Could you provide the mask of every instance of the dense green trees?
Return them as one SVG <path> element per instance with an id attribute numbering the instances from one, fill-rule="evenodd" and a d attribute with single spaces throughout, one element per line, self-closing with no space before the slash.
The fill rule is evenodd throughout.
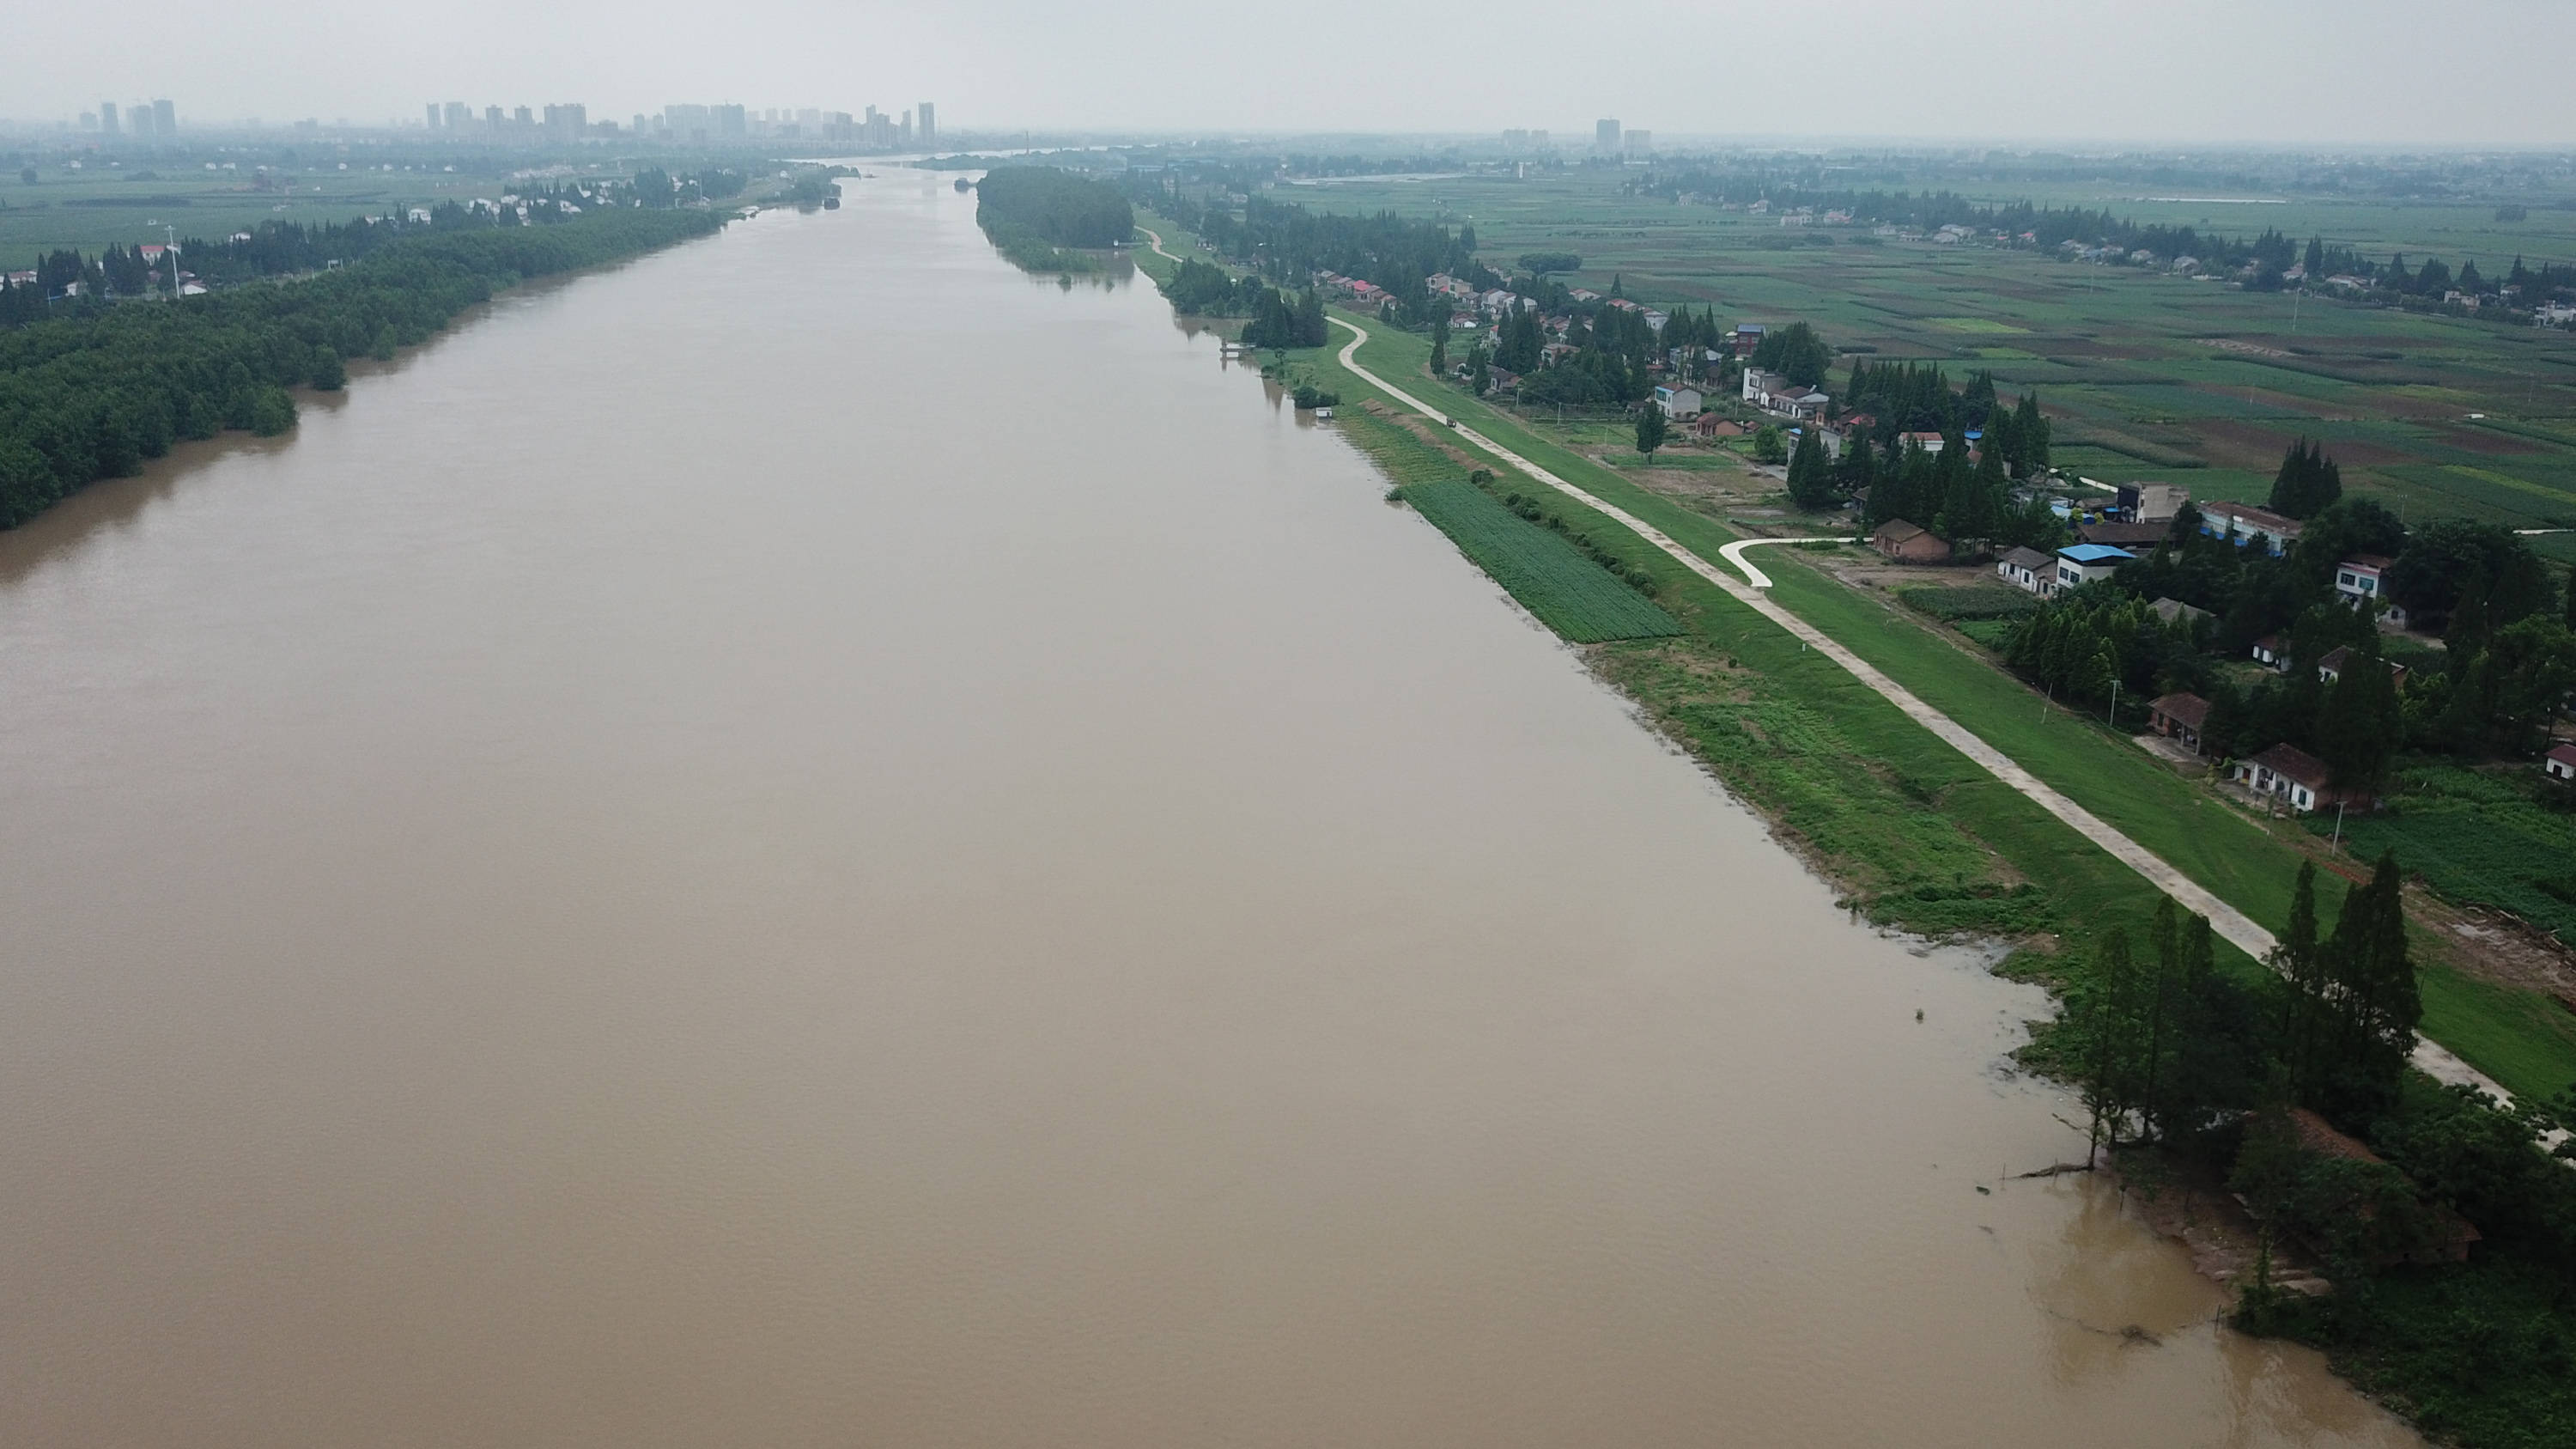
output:
<path id="1" fill-rule="evenodd" d="M 2143 1140 L 2191 1144 L 2223 1127 L 2227 1110 L 2249 1101 L 2262 1076 L 2259 996 L 2244 983 L 2218 972 L 2209 922 L 2162 898 L 2150 931 L 2147 957 L 2141 960 L 2124 931 L 2112 930 L 2096 946 L 2096 970 L 2083 987 L 2071 994 L 2065 1028 L 2079 1072 L 2096 1146 Z"/>
<path id="2" fill-rule="evenodd" d="M 2301 437 L 2287 451 L 2269 495 L 2267 506 L 2273 511 L 2295 519 L 2308 519 L 2342 496 L 2339 466 L 2324 454 L 2322 445 Z"/>
<path id="3" fill-rule="evenodd" d="M 1320 271 L 1365 280 L 1385 289 L 1403 307 L 1421 303 L 1429 276 L 1447 273 L 1483 289 L 1502 285 L 1502 278 L 1476 260 L 1473 227 L 1453 231 L 1435 222 L 1405 219 L 1386 213 L 1363 217 L 1307 212 L 1303 207 L 1254 194 L 1240 198 L 1240 217 L 1226 195 L 1201 196 L 1168 179 L 1158 181 L 1130 180 L 1130 194 L 1191 229 L 1218 252 L 1276 284 L 1302 285 Z M 1257 191 L 1258 181 L 1242 176 L 1233 183 Z"/>
<path id="4" fill-rule="evenodd" d="M 1832 350 L 1808 323 L 1801 321 L 1767 331 L 1749 359 L 1754 367 L 1783 374 L 1799 386 L 1814 387 L 1823 384 L 1831 365 Z"/>
<path id="5" fill-rule="evenodd" d="M 1518 385 L 1518 396 L 1522 402 L 1576 406 L 1606 406 L 1627 404 L 1648 396 L 1652 379 L 1643 365 L 1627 362 L 1606 347 L 1588 345 L 1542 370 L 1524 374 Z"/>
<path id="6" fill-rule="evenodd" d="M 1009 166 L 992 169 L 978 185 L 977 224 L 1000 246 L 1013 234 L 1025 234 L 1054 247 L 1101 249 L 1128 243 L 1134 236 L 1133 208 L 1115 186 L 1048 166 Z"/>
<path id="7" fill-rule="evenodd" d="M 1172 279 L 1163 285 L 1163 291 L 1175 310 L 1186 315 L 1223 317 L 1254 314 L 1264 297 L 1273 290 L 1250 275 L 1237 279 L 1218 266 L 1192 258 L 1184 258 Z"/>
<path id="8" fill-rule="evenodd" d="M 1843 408 L 1875 418 L 1874 438 L 1883 450 L 1892 451 L 1898 438 L 1908 432 L 1936 432 L 1960 436 L 1981 430 L 1980 451 L 1998 456 L 2013 477 L 2026 477 L 2049 466 L 2051 429 L 2035 394 L 2025 394 L 2012 406 L 2004 406 L 1989 372 L 1974 372 L 1965 386 L 1954 389 L 1937 363 L 1875 363 L 1858 356 L 1838 401 Z"/>
<path id="9" fill-rule="evenodd" d="M 1265 287 L 1240 340 L 1248 346 L 1266 349 L 1284 349 L 1322 346 L 1327 341 L 1329 329 L 1319 295 L 1310 289 L 1293 302 L 1276 289 Z"/>
<path id="10" fill-rule="evenodd" d="M 2143 601 L 2109 584 L 2095 584 L 2061 593 L 2019 621 L 2006 642 L 2005 657 L 2009 665 L 2062 700 L 2107 706 L 2117 694 L 2140 708 L 2131 723 L 2143 719 L 2143 704 L 2198 651 L 2198 637 L 2187 619 L 2163 620 Z"/>
<path id="11" fill-rule="evenodd" d="M 1535 277 L 1543 277 L 1552 272 L 1574 272 L 1582 268 L 1581 256 L 1568 252 L 1532 252 L 1520 254 L 1517 261 L 1520 268 Z"/>
<path id="12" fill-rule="evenodd" d="M 2394 1105 L 2423 1010 L 2404 928 L 2401 875 L 2393 852 L 2382 855 L 2369 882 L 2348 886 L 2332 936 L 2321 936 L 2317 917 L 2313 864 L 2302 865 L 2291 914 L 2272 963 L 2287 983 L 2273 1046 L 2289 1100 L 2345 1120 L 2363 1120 Z"/>
<path id="13" fill-rule="evenodd" d="M 1802 509 L 1823 510 L 1840 502 L 1842 492 L 1831 461 L 1815 429 L 1801 430 L 1796 447 L 1791 451 L 1786 482 L 1788 495 L 1794 504 Z"/>
<path id="14" fill-rule="evenodd" d="M 520 280 L 592 265 L 717 230 L 722 218 L 707 213 L 628 210 L 595 212 L 558 225 L 423 232 L 376 247 L 364 262 L 290 285 L 246 284 L 184 301 L 119 305 L 0 332 L 0 526 L 13 526 L 94 479 L 129 474 L 180 439 L 209 437 L 228 428 L 277 434 L 294 424 L 288 386 L 338 384 L 344 357 L 424 340 L 459 311 Z"/>
<path id="15" fill-rule="evenodd" d="M 1514 306 L 1507 310 L 1501 323 L 1494 363 L 1508 372 L 1524 375 L 1538 371 L 1546 338 L 1536 309 L 1528 306 Z"/>
<path id="16" fill-rule="evenodd" d="M 2444 627 L 2463 609 L 2472 614 L 2476 627 L 2498 628 L 2550 608 L 2554 591 L 2547 569 L 2525 540 L 2503 526 L 2462 519 L 2438 519 L 2425 523 L 2407 536 L 2387 579 L 2388 593 L 2423 627 Z"/>

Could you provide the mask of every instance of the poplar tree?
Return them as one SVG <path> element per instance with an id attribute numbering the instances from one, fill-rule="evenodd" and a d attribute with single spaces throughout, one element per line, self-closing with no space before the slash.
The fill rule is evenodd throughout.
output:
<path id="1" fill-rule="evenodd" d="M 2293 1098 L 2306 1100 L 2315 1085 L 2325 1009 L 2325 959 L 2319 937 L 2315 887 L 2316 871 L 2313 861 L 2303 861 L 2297 874 L 2289 919 L 2272 952 L 2271 964 L 2288 982 L 2275 1050 L 2288 1076 Z"/>
<path id="2" fill-rule="evenodd" d="M 1787 490 L 1792 503 L 1803 509 L 1820 510 L 1831 508 L 1837 496 L 1832 467 L 1816 431 L 1812 428 L 1802 431 L 1788 465 Z"/>
<path id="3" fill-rule="evenodd" d="M 1637 417 L 1635 442 L 1637 451 L 1648 459 L 1664 443 L 1668 430 L 1666 417 L 1661 407 L 1650 401 L 1642 408 Z"/>

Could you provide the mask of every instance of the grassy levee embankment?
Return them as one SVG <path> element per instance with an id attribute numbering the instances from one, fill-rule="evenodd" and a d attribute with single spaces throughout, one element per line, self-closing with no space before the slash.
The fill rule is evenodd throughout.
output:
<path id="1" fill-rule="evenodd" d="M 2082 922 L 2146 924 L 2157 894 L 2133 872 L 1918 725 L 1862 682 L 1618 524 L 1551 492 L 1546 506 L 1570 515 L 1595 544 L 1656 581 L 1658 601 L 1686 628 L 1679 639 L 1609 643 L 1593 649 L 1591 660 L 1737 793 L 1776 821 L 1783 835 L 1850 890 L 1854 902 L 1890 924 L 1934 931 L 2043 932 Z M 1736 534 L 1543 439 L 1461 393 L 1422 378 L 1428 343 L 1375 328 L 1357 359 L 1442 408 L 1470 418 L 1477 430 L 1646 519 L 1710 558 Z M 1355 430 L 1396 427 L 1355 413 L 1350 405 L 1370 398 L 1403 411 L 1365 380 L 1339 367 L 1330 348 L 1294 356 L 1344 396 L 1342 415 Z"/>
<path id="2" fill-rule="evenodd" d="M 1908 822 L 1867 820 L 1868 811 L 1934 807 L 2048 896 L 2056 920 L 2097 926 L 2145 918 L 2155 895 L 2135 874 L 1927 733 L 1859 683 L 1615 524 L 1563 499 L 1558 505 L 1591 518 L 1590 536 L 1656 577 L 1694 638 L 1721 646 L 1777 688 L 1751 691 L 1739 711 L 1709 711 L 1692 668 L 1649 646 L 1607 646 L 1601 667 L 1724 778 L 1768 812 L 1893 925 L 2037 927 L 2034 910 L 2007 897 L 1949 897 L 1944 893 L 1993 889 L 1992 873 L 1963 871 L 1960 853 Z M 2286 919 L 2291 885 L 2305 852 L 2086 718 L 2043 706 L 2020 681 L 1787 553 L 1776 554 L 1774 598 L 2220 897 L 2262 922 Z M 2476 981 L 2429 961 L 2420 969 L 2425 1033 L 2517 1093 L 2555 1094 L 2576 1079 L 2576 1024 L 2543 996 Z M 1488 436 L 1645 520 L 1711 562 L 1735 532 L 1520 426 L 1506 414 L 1427 374 L 1428 340 L 1374 325 L 1356 360 Z M 1345 396 L 1399 406 L 1322 349 L 1298 357 Z M 1762 725 L 1792 702 L 1808 707 L 1790 729 Z M 1810 755 L 1802 768 L 1777 758 L 1791 737 Z M 1856 783 L 1864 775 L 1892 789 L 1896 801 Z"/>
<path id="3" fill-rule="evenodd" d="M 2025 684 L 1954 645 L 1927 626 L 1802 563 L 1782 554 L 1771 596 L 2172 865 L 2259 921 L 2285 920 L 2295 871 L 2307 852 L 2304 834 L 2278 835 L 2088 717 L 2039 705 Z M 2484 983 L 2428 960 L 2417 972 L 2425 1008 L 2423 1032 L 2518 1094 L 2554 1095 L 2576 1080 L 2576 1022 L 2544 995 Z M 2125 707 L 2130 718 L 2143 720 L 2144 700 Z M 2367 861 L 2348 864 L 2357 875 Z"/>
<path id="4" fill-rule="evenodd" d="M 1593 663 L 1882 922 L 1920 930 L 2022 933 L 2144 925 L 2157 896 L 2135 873 L 1919 726 L 1866 686 L 1616 523 L 1550 491 L 1546 505 L 1629 568 L 1657 581 L 1657 600 L 1685 626 L 1681 638 L 1596 645 Z M 2047 708 L 2012 676 L 1796 559 L 1794 550 L 1773 553 L 1773 598 L 2213 892 L 2262 922 L 2282 922 L 2303 848 L 2214 798 L 2084 716 Z M 1428 377 L 1429 340 L 1373 322 L 1355 360 L 1487 436 L 1644 520 L 1712 563 L 1736 532 L 1538 434 L 1456 386 Z M 2544 996 L 2476 981 L 2429 962 L 2420 969 L 2425 1033 L 2517 1093 L 2555 1094 L 2576 1079 L 2576 1024 Z M 1343 397 L 1348 428 L 1402 430 L 1358 417 L 1348 405 L 1373 400 L 1398 417 L 1410 411 L 1340 363 L 1336 344 L 1290 357 Z M 1187 254 L 1196 238 L 1154 217 L 1170 249 Z M 1140 248 L 1137 263 L 1160 280 L 1173 265 Z M 1399 445 L 1448 461 L 1408 432 L 1404 443 L 1367 445 L 1374 454 Z M 2072 960 L 2026 962 L 2042 975 L 2081 968 Z M 1473 455 L 1465 441 L 1446 437 L 1443 445 Z"/>

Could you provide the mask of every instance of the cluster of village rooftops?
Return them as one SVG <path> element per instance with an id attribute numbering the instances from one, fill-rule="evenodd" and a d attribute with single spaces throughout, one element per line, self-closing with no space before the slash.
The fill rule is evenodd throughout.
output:
<path id="1" fill-rule="evenodd" d="M 2112 577 L 2121 565 L 2138 560 L 2166 537 L 2190 496 L 2187 487 L 2145 482 L 2117 489 L 2117 502 L 2073 523 L 2079 541 L 2050 552 L 2017 547 L 1998 558 L 1994 568 L 2000 581 L 2041 598 Z M 2366 802 L 2362 796 L 2335 788 L 2326 762 L 2292 745 L 2278 744 L 2233 764 L 2234 781 L 2297 812 Z M 2252 505 L 2213 502 L 2199 506 L 2201 534 L 2280 556 L 2297 542 L 2302 523 Z M 2408 624 L 2405 609 L 2386 595 L 2385 579 L 2393 559 L 2360 554 L 2337 563 L 2334 584 L 2337 599 L 2399 629 Z M 2198 694 L 2177 691 L 2149 702 L 2149 729 L 2198 756 L 2212 703 Z M 1891 520 L 1874 531 L 1869 542 L 1879 553 L 1899 562 L 1942 563 L 1952 559 L 1952 545 L 1911 522 Z M 2272 633 L 2255 640 L 2248 653 L 2255 662 L 2278 673 L 2293 668 L 2289 643 Z M 2576 780 L 2576 745 L 2559 744 L 2543 758 L 2542 767 L 2552 778 Z M 2324 654 L 2315 665 L 2321 681 L 2332 684 L 2353 661 L 2353 650 L 2341 646 Z M 2165 621 L 2206 619 L 2207 612 L 2163 596 L 2149 605 Z M 2401 690 L 2408 678 L 2405 666 L 2383 661 Z"/>

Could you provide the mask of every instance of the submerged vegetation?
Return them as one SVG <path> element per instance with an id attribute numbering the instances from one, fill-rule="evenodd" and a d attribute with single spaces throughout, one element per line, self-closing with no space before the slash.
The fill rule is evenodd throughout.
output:
<path id="1" fill-rule="evenodd" d="M 93 480 L 130 474 L 180 440 L 208 438 L 231 428 L 274 436 L 295 424 L 290 386 L 338 387 L 349 357 L 391 358 L 399 347 L 419 344 L 467 308 L 522 280 L 612 261 L 720 229 L 724 217 L 706 210 L 604 210 L 548 227 L 489 224 L 386 241 L 354 265 L 295 281 L 248 284 L 174 302 L 126 304 L 0 332 L 0 527 L 15 526 Z"/>
<path id="2" fill-rule="evenodd" d="M 1115 187 L 1051 167 L 1013 166 L 991 170 L 978 185 L 977 223 L 1008 260 L 1029 271 L 1082 272 L 1097 270 L 1100 263 L 1081 249 L 1103 249 L 1126 244 L 1134 234 L 1132 209 Z"/>
<path id="3" fill-rule="evenodd" d="M 2081 1084 L 2097 1144 L 2144 1143 L 2220 1178 L 2259 1225 L 2261 1257 L 2242 1289 L 2239 1326 L 2309 1342 L 2330 1352 L 2338 1368 L 2406 1411 L 2431 1433 L 2480 1449 L 2566 1444 L 2576 1428 L 2576 1174 L 2541 1145 L 2541 1133 L 2572 1118 L 2568 1098 L 2506 1110 L 2471 1088 L 2440 1088 L 2406 1066 L 2423 1004 L 2404 921 L 2397 859 L 2384 853 L 2368 880 L 2347 885 L 2329 931 L 2313 866 L 2301 868 L 2271 974 L 2221 969 L 2205 921 L 2164 901 L 2140 951 L 2123 931 L 2104 932 L 2061 1021 L 2043 1030 L 2030 1055 Z M 2294 1261 L 2323 1273 L 2325 1283 L 2286 1271 Z"/>

